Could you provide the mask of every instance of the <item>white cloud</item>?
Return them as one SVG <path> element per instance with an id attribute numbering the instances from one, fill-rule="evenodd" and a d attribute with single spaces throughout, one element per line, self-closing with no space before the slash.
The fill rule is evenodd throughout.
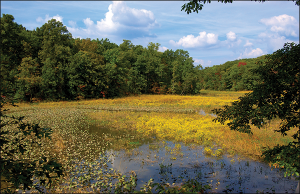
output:
<path id="1" fill-rule="evenodd" d="M 39 17 L 35 20 L 38 22 L 42 23 L 46 23 L 50 20 L 52 19 L 56 19 L 56 21 L 64 22 L 63 21 L 63 17 L 58 15 L 59 14 L 55 15 L 57 16 L 49 17 L 48 13 L 45 17 L 45 19 L 41 18 L 43 17 Z"/>
<path id="2" fill-rule="evenodd" d="M 209 67 L 210 66 L 212 61 L 208 60 L 205 62 L 205 61 L 201 59 L 197 59 L 193 58 L 194 62 L 194 66 L 196 66 L 200 64 L 203 68 L 205 67 Z"/>
<path id="3" fill-rule="evenodd" d="M 288 14 L 282 14 L 284 15 L 274 16 L 275 17 L 261 19 L 260 22 L 267 26 L 268 27 L 268 31 L 260 33 L 258 36 L 257 42 L 263 43 L 267 43 L 268 52 L 273 52 L 277 50 L 282 48 L 286 42 L 291 42 L 300 43 L 297 41 L 288 39 L 287 36 L 299 37 L 299 24 L 297 20 L 292 16 L 286 15 Z"/>
<path id="4" fill-rule="evenodd" d="M 250 40 L 247 40 L 245 45 L 243 46 L 245 47 L 249 47 L 253 45 L 254 44 L 248 41 Z"/>
<path id="5" fill-rule="evenodd" d="M 171 42 L 169 43 L 175 46 L 181 46 L 185 48 L 203 47 L 206 46 L 216 44 L 218 41 L 218 35 L 212 33 L 208 33 L 208 34 L 204 31 L 199 33 L 199 36 L 195 37 L 192 35 L 183 36 L 178 42 L 176 42 L 172 40 L 168 41 Z"/>
<path id="6" fill-rule="evenodd" d="M 163 52 L 169 48 L 162 46 L 164 47 L 159 47 L 158 51 Z"/>
<path id="7" fill-rule="evenodd" d="M 282 14 L 284 15 L 274 16 L 275 17 L 261 19 L 260 22 L 264 24 L 269 27 L 272 32 L 275 32 L 281 34 L 281 35 L 292 36 L 296 37 L 299 36 L 299 24 L 297 20 L 292 16 L 286 15 L 288 14 Z"/>
<path id="8" fill-rule="evenodd" d="M 242 41 L 243 40 L 239 39 L 233 42 L 227 42 L 228 46 L 228 48 L 230 48 L 234 50 L 241 44 Z"/>
<path id="9" fill-rule="evenodd" d="M 125 2 L 119 1 L 113 1 L 113 3 L 109 5 L 108 10 L 105 15 L 105 18 L 95 22 L 88 18 L 84 19 L 83 21 L 86 26 L 86 28 L 77 29 L 73 28 L 69 28 L 74 32 L 69 31 L 76 36 L 80 35 L 84 35 L 90 37 L 90 38 L 102 36 L 109 37 L 113 36 L 117 36 L 117 37 L 121 36 L 126 39 L 132 39 L 140 37 L 144 37 L 155 36 L 150 33 L 149 30 L 155 27 L 159 26 L 152 12 L 144 9 L 136 9 L 128 7 Z"/>
<path id="10" fill-rule="evenodd" d="M 73 27 L 75 27 L 77 25 L 76 22 L 72 21 L 68 21 L 68 24 Z"/>
<path id="11" fill-rule="evenodd" d="M 281 36 L 276 36 L 274 37 L 269 39 L 269 44 L 272 49 L 273 47 L 273 51 L 275 51 L 279 49 L 283 48 L 284 44 L 284 43 L 288 42 L 292 42 L 290 41 L 289 41 L 285 38 L 287 37 Z"/>
<path id="12" fill-rule="evenodd" d="M 259 48 L 254 49 L 250 49 L 246 48 L 243 54 L 242 52 L 239 57 L 238 58 L 238 59 L 247 58 L 255 58 L 259 56 L 263 55 L 263 51 Z"/>
<path id="13" fill-rule="evenodd" d="M 241 44 L 242 40 L 237 38 L 237 35 L 233 32 L 231 31 L 226 34 L 227 40 L 223 41 L 222 40 L 222 45 L 225 46 L 226 46 L 231 49 L 235 52 L 239 46 Z"/>
<path id="14" fill-rule="evenodd" d="M 113 22 L 117 22 L 123 25 L 135 27 L 148 27 L 155 24 L 156 23 L 154 15 L 152 12 L 144 9 L 139 10 L 134 8 L 130 8 L 126 6 L 124 2 L 117 1 L 110 5 L 110 12 L 113 13 L 112 16 L 112 20 Z"/>
<path id="15" fill-rule="evenodd" d="M 231 31 L 226 34 L 228 40 L 232 41 L 236 40 L 236 34 L 233 32 Z"/>
<path id="16" fill-rule="evenodd" d="M 259 42 L 267 43 L 268 50 L 269 52 L 273 52 L 279 49 L 283 48 L 284 44 L 284 43 L 289 42 L 294 42 L 298 44 L 300 42 L 296 41 L 293 41 L 288 39 L 284 36 L 281 36 L 277 34 L 261 33 L 257 36 L 259 37 L 258 42 Z"/>
<path id="17" fill-rule="evenodd" d="M 119 27 L 117 22 L 113 22 L 112 17 L 113 19 L 114 12 L 113 14 L 112 8 L 113 6 L 118 4 L 120 2 L 113 2 L 113 4 L 110 4 L 108 10 L 109 10 L 105 15 L 105 19 L 101 19 L 101 21 L 97 21 L 97 29 L 100 31 L 110 31 L 115 29 L 115 30 Z"/>
<path id="18" fill-rule="evenodd" d="M 94 25 L 94 22 L 89 18 L 87 18 L 83 20 L 84 24 L 88 27 L 90 27 Z"/>

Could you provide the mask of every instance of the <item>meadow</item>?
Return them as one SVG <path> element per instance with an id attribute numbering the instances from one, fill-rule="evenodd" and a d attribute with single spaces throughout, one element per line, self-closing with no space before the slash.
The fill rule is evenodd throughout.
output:
<path id="1" fill-rule="evenodd" d="M 24 120 L 33 123 L 37 123 L 42 127 L 51 127 L 54 131 L 51 141 L 44 141 L 41 149 L 32 148 L 32 152 L 26 153 L 18 157 L 38 157 L 38 152 L 46 153 L 56 158 L 63 164 L 65 171 L 64 176 L 58 180 L 58 184 L 47 190 L 55 189 L 56 192 L 78 192 L 82 191 L 121 192 L 131 191 L 135 188 L 137 176 L 135 171 L 126 176 L 111 167 L 109 157 L 106 153 L 110 149 L 130 152 L 142 145 L 156 141 L 161 142 L 169 141 L 176 143 L 173 150 L 165 146 L 166 151 L 173 152 L 180 151 L 182 145 L 191 147 L 204 146 L 203 155 L 217 157 L 229 156 L 233 157 L 237 155 L 241 157 L 248 158 L 261 162 L 262 158 L 260 156 L 265 147 L 272 148 L 278 144 L 285 145 L 293 140 L 291 136 L 297 129 L 290 130 L 285 138 L 273 130 L 278 129 L 280 121 L 275 119 L 260 129 L 252 126 L 253 135 L 246 134 L 230 130 L 228 126 L 212 122 L 213 117 L 210 113 L 212 109 L 228 105 L 249 91 L 238 92 L 208 91 L 203 90 L 199 95 L 190 96 L 170 95 L 146 95 L 134 96 L 112 99 L 96 99 L 75 101 L 18 103 L 18 107 L 6 106 L 8 115 L 25 116 Z M 190 191 L 195 185 L 203 191 L 209 191 L 210 185 L 198 185 L 190 182 L 184 185 L 171 187 L 167 184 L 155 186 L 163 189 L 169 188 L 183 189 L 180 191 Z M 151 184 L 150 180 L 139 192 L 151 192 L 155 184 Z M 9 126 L 8 130 L 14 126 Z M 177 158 L 172 156 L 175 161 Z"/>

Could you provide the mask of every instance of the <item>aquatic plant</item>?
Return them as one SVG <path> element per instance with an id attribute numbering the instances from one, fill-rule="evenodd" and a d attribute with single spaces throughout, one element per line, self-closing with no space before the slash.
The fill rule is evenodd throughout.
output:
<path id="1" fill-rule="evenodd" d="M 64 175 L 53 187 L 46 187 L 48 191 L 65 192 L 93 192 L 112 192 L 116 190 L 122 192 L 128 189 L 134 190 L 135 174 L 121 174 L 113 169 L 109 169 L 107 165 L 110 161 L 109 157 L 105 155 L 106 148 L 112 147 L 117 150 L 122 149 L 129 150 L 136 146 L 147 138 L 151 139 L 155 138 L 163 141 L 169 139 L 177 142 L 174 147 L 169 150 L 172 157 L 177 158 L 181 151 L 181 146 L 179 142 L 205 145 L 213 149 L 214 144 L 223 150 L 216 150 L 210 155 L 217 157 L 227 152 L 233 154 L 237 153 L 258 158 L 265 146 L 273 147 L 277 144 L 284 145 L 288 144 L 290 139 L 273 133 L 273 129 L 280 125 L 276 120 L 271 122 L 269 126 L 262 130 L 253 127 L 253 135 L 241 134 L 219 124 L 210 122 L 214 118 L 209 115 L 204 116 L 197 114 L 200 107 L 209 112 L 210 108 L 220 106 L 203 102 L 213 96 L 214 101 L 208 102 L 218 104 L 227 103 L 226 100 L 235 100 L 244 93 L 207 91 L 205 96 L 145 95 L 115 99 L 86 100 L 75 102 L 55 102 L 32 104 L 21 104 L 19 108 L 12 107 L 9 114 L 17 116 L 23 114 L 28 122 L 36 122 L 42 127 L 49 127 L 53 128 L 52 140 L 44 143 L 45 152 L 53 155 L 62 163 L 65 170 Z M 175 186 L 160 183 L 155 185 L 149 180 L 141 191 L 146 192 L 153 190 L 161 191 L 172 190 Z M 90 126 L 95 126 L 107 129 L 111 132 L 104 135 L 90 132 Z M 114 137 L 113 132 L 120 133 Z M 206 189 L 203 184 L 200 188 Z M 159 148 L 152 146 L 154 150 Z"/>

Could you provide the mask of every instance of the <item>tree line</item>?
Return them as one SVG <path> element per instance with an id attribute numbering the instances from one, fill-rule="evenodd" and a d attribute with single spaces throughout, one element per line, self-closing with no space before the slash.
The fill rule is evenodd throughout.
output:
<path id="1" fill-rule="evenodd" d="M 136 94 L 198 94 L 201 89 L 226 90 L 251 90 L 254 84 L 259 81 L 259 77 L 250 72 L 257 66 L 256 59 L 245 59 L 228 62 L 224 64 L 203 69 L 201 65 L 193 66 L 194 61 L 187 51 L 179 49 L 175 51 L 169 49 L 163 52 L 158 51 L 160 44 L 150 42 L 146 48 L 140 45 L 133 45 L 130 40 L 125 40 L 119 45 L 112 43 L 107 39 L 97 40 L 73 38 L 64 25 L 54 19 L 50 20 L 42 26 L 31 31 L 16 23 L 13 16 L 8 14 L 3 14 L 1 18 L 1 90 L 15 99 L 26 101 L 30 101 L 34 99 L 47 100 L 70 100 L 92 98 L 110 98 Z M 239 66 L 240 61 L 247 65 Z"/>
<path id="2" fill-rule="evenodd" d="M 0 113 L 0 149 L 13 156 L 17 152 L 23 152 L 27 149 L 21 145 L 9 150 L 3 145 L 11 141 L 6 134 L 14 132 L 5 131 L 4 126 L 14 123 L 19 125 L 20 132 L 27 136 L 32 131 L 36 137 L 32 142 L 39 144 L 38 138 L 48 136 L 52 130 L 42 129 L 37 125 L 25 124 L 21 122 L 23 117 L 17 118 L 12 117 L 13 121 L 9 122 L 4 121 L 3 106 L 9 98 L 5 100 L 3 96 L 30 101 L 34 98 L 40 98 L 44 100 L 51 100 L 108 97 L 113 97 L 132 94 L 153 93 L 196 94 L 202 89 L 227 90 L 254 90 L 251 92 L 229 106 L 212 111 L 219 116 L 214 120 L 223 123 L 228 120 L 230 129 L 251 134 L 250 124 L 260 127 L 269 120 L 279 117 L 282 121 L 279 131 L 284 135 L 293 127 L 299 128 L 300 119 L 299 104 L 299 54 L 300 45 L 292 43 L 285 44 L 283 48 L 269 55 L 259 57 L 255 59 L 245 59 L 228 62 L 224 64 L 203 69 L 200 65 L 194 68 L 193 61 L 187 51 L 182 50 L 158 52 L 159 43 L 149 43 L 148 47 L 144 48 L 140 45 L 134 46 L 128 39 L 118 46 L 107 39 L 96 40 L 84 39 L 74 39 L 62 23 L 52 20 L 33 31 L 28 31 L 21 25 L 15 23 L 12 15 L 4 14 L 1 18 L 1 36 Z M 25 189 L 33 185 L 32 177 L 36 175 L 50 177 L 50 173 L 55 173 L 59 177 L 62 173 L 61 165 L 53 160 L 45 157 L 38 162 L 43 167 L 41 171 L 36 170 L 37 161 L 30 163 L 17 160 L 7 160 L 1 156 L 1 175 L 3 175 L 17 187 L 22 183 Z M 299 177 L 299 151 L 300 129 L 292 136 L 295 140 L 287 145 L 282 146 L 278 145 L 271 149 L 267 148 L 263 151 L 264 160 L 275 166 L 279 166 L 286 169 L 285 176 L 295 175 Z M 45 180 L 41 180 L 41 185 L 45 184 Z"/>
<path id="3" fill-rule="evenodd" d="M 259 67 L 258 60 L 264 62 L 266 55 L 255 58 L 247 59 L 241 59 L 233 61 L 229 61 L 223 64 L 217 65 L 210 67 L 203 68 L 200 72 L 199 81 L 200 81 L 199 85 L 201 89 L 214 90 L 220 90 L 218 91 L 229 90 L 234 91 L 249 90 L 249 91 L 254 89 L 254 86 L 261 82 L 261 76 L 255 72 L 255 69 Z"/>

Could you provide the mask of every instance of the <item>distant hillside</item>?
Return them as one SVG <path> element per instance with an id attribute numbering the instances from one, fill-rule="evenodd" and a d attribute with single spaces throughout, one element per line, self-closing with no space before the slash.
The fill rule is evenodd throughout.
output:
<path id="1" fill-rule="evenodd" d="M 259 76 L 250 71 L 258 66 L 257 61 L 264 61 L 265 55 L 255 58 L 235 60 L 233 61 L 229 61 L 223 64 L 219 65 L 215 65 L 211 67 L 207 67 L 199 71 L 200 84 L 200 88 L 204 89 L 213 90 L 231 90 L 235 91 L 242 90 L 252 90 L 254 85 L 258 83 L 260 80 Z"/>

